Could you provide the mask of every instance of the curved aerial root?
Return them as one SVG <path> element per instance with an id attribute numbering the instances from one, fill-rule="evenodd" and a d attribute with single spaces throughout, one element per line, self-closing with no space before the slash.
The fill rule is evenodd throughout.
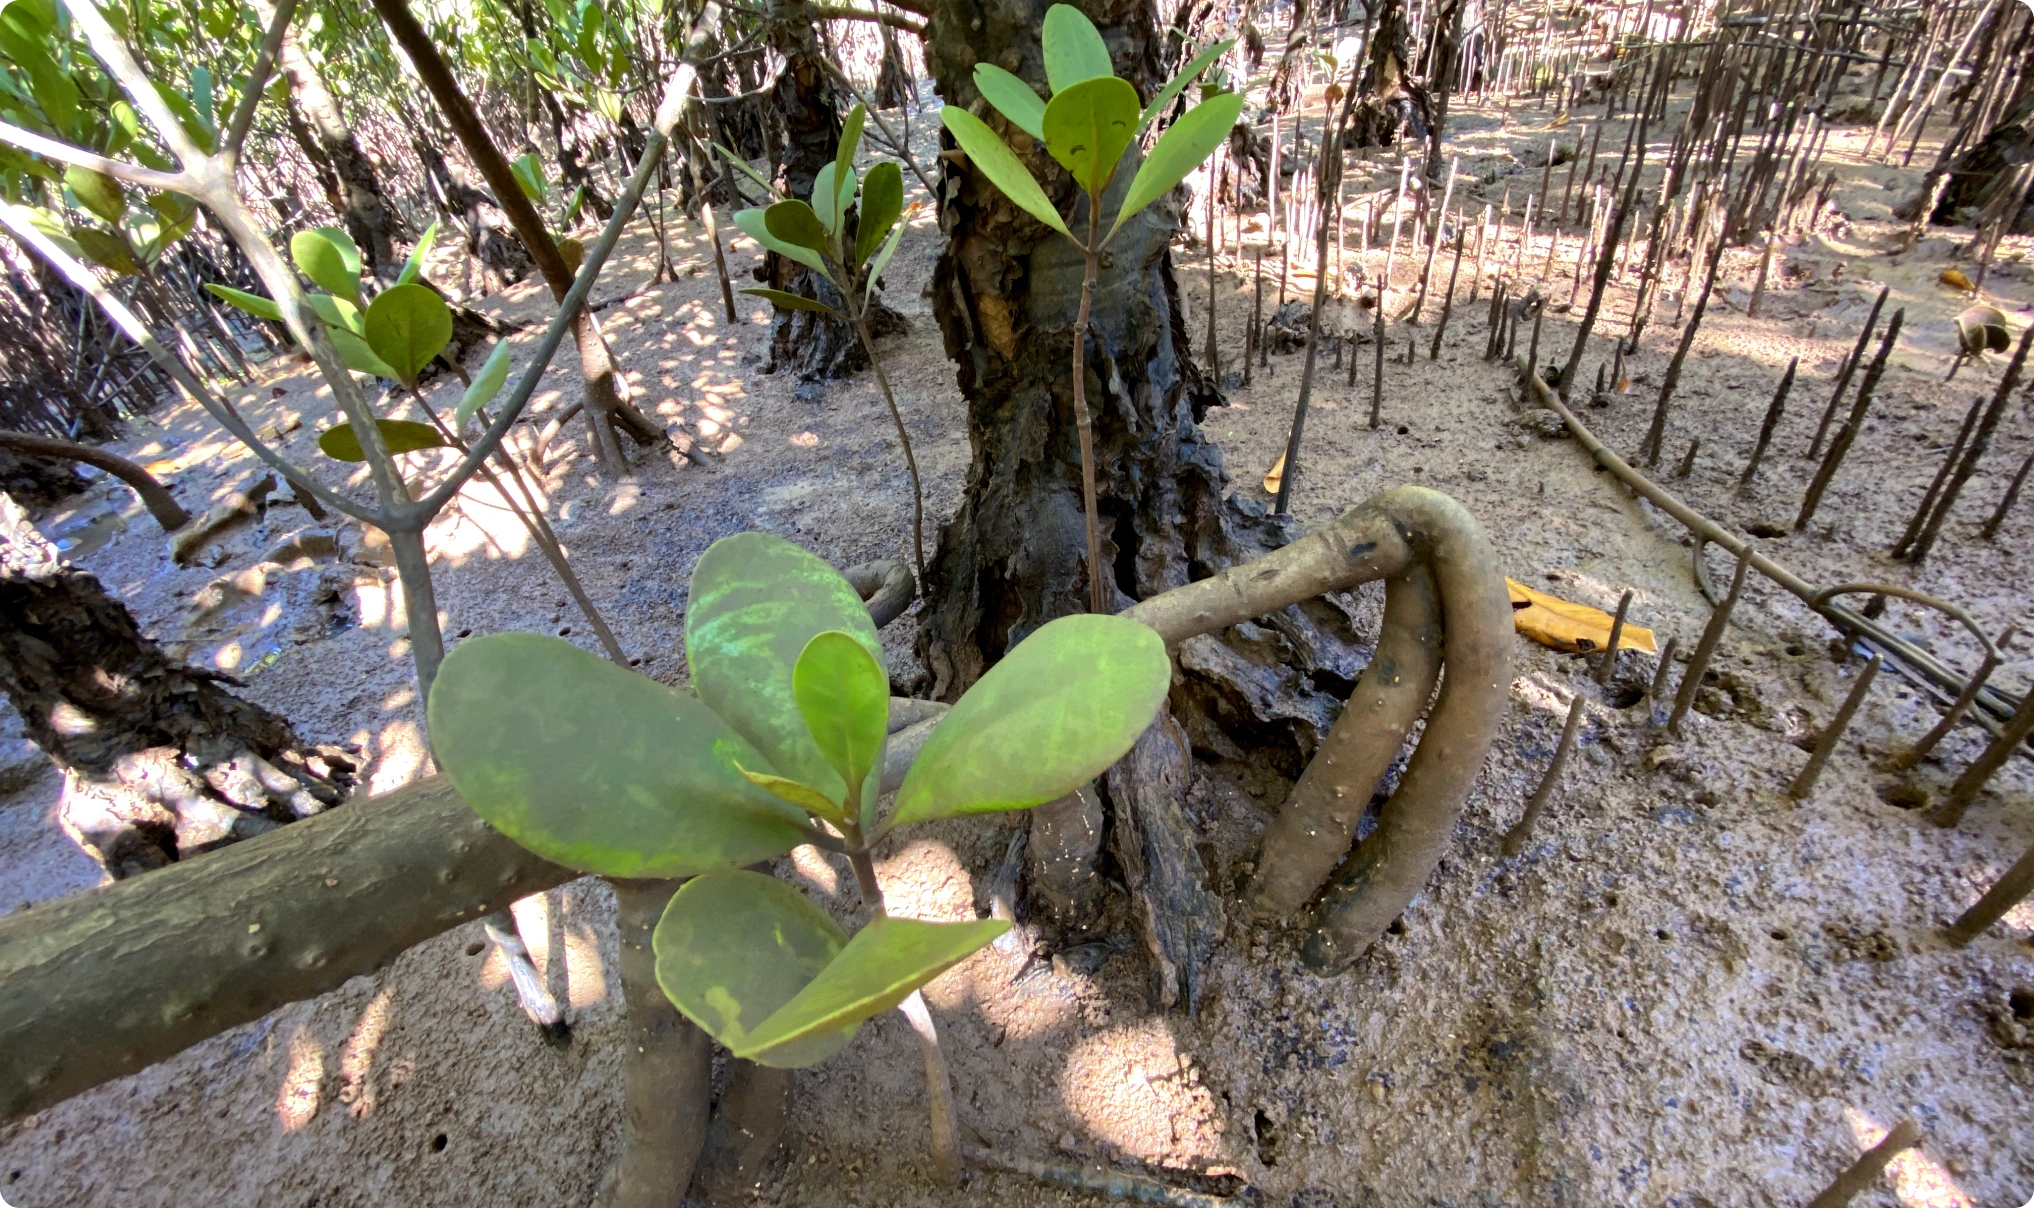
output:
<path id="1" fill-rule="evenodd" d="M 1419 570 L 1426 572 L 1438 608 L 1446 679 L 1401 784 L 1381 812 L 1378 828 L 1351 853 L 1312 912 L 1304 956 L 1318 968 L 1343 969 L 1375 941 L 1424 886 L 1443 853 L 1507 706 L 1514 630 L 1508 593 L 1487 538 L 1477 521 L 1455 500 L 1426 488 L 1402 487 L 1380 494 L 1282 550 L 1139 604 L 1124 614 L 1156 628 L 1170 645 L 1322 594 L 1378 579 L 1401 580 L 1380 644 L 1394 661 L 1421 660 L 1418 637 L 1394 632 L 1400 624 L 1419 625 Z M 1279 822 L 1271 829 L 1250 902 L 1253 913 L 1276 913 L 1311 894 L 1323 870 L 1345 855 L 1354 823 L 1391 759 L 1425 699 L 1411 662 L 1397 684 L 1383 666 L 1365 675 L 1352 702 L 1354 723 L 1336 726 L 1315 762 L 1330 758 L 1318 773 L 1310 764 Z"/>

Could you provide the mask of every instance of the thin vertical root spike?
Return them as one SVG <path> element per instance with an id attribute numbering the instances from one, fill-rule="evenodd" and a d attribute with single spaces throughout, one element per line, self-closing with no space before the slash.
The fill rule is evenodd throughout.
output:
<path id="1" fill-rule="evenodd" d="M 1520 818 L 1502 839 L 1502 852 L 1507 857 L 1516 856 L 1522 851 L 1541 812 L 1557 786 L 1576 741 L 1585 710 L 1585 697 L 1578 691 L 1572 698 L 1560 739 L 1544 776 L 1526 805 Z"/>
<path id="2" fill-rule="evenodd" d="M 1616 665 L 1619 646 L 1628 611 L 1634 595 L 1632 589 L 1626 589 L 1621 596 L 1613 617 L 1604 651 L 1598 659 L 1593 675 L 1598 684 L 1607 684 Z"/>
<path id="3" fill-rule="evenodd" d="M 1807 798 L 1858 709 L 1862 704 L 1883 664 L 1883 654 L 1874 652 L 1826 729 L 1818 739 L 1807 763 L 1790 785 L 1789 793 L 1796 801 Z"/>
<path id="4" fill-rule="evenodd" d="M 1756 543 L 1746 541 L 1736 564 L 1729 589 L 1722 603 L 1715 608 L 1696 646 L 1677 692 L 1666 728 L 1676 737 L 1680 736 L 1682 722 L 1692 706 L 1708 664 L 1720 643 L 1741 594 Z"/>

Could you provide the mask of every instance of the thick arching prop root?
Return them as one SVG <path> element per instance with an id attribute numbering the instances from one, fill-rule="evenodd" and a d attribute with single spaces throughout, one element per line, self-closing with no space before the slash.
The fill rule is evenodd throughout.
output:
<path id="1" fill-rule="evenodd" d="M 1328 880 L 1329 884 L 1306 918 L 1305 960 L 1319 969 L 1344 969 L 1377 939 L 1426 883 L 1444 852 L 1497 729 L 1509 696 L 1513 624 L 1508 594 L 1487 537 L 1467 510 L 1445 495 L 1425 488 L 1403 487 L 1382 493 L 1280 551 L 1139 604 L 1125 614 L 1152 626 L 1172 645 L 1320 594 L 1387 579 L 1385 633 L 1343 716 L 1302 776 L 1267 834 L 1256 879 L 1246 894 L 1246 909 L 1259 918 L 1291 916 Z M 1376 830 L 1350 852 L 1356 823 L 1426 703 L 1441 665 L 1448 672 L 1400 786 L 1383 807 Z"/>

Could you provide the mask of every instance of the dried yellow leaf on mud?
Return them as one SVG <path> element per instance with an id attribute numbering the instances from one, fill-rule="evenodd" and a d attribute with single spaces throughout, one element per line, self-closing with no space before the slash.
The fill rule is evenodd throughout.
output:
<path id="1" fill-rule="evenodd" d="M 1514 612 L 1515 629 L 1521 634 L 1552 649 L 1577 653 L 1601 650 L 1608 642 L 1613 618 L 1608 612 L 1538 592 L 1508 578 L 1507 583 Z M 1633 624 L 1628 615 L 1619 639 L 1619 648 L 1656 652 L 1655 638 L 1651 630 Z"/>
<path id="2" fill-rule="evenodd" d="M 1938 279 L 1940 283 L 1950 288 L 1969 293 L 1975 293 L 1976 287 L 1967 276 L 1958 270 L 1954 269 L 1946 269 L 1940 273 Z"/>
<path id="3" fill-rule="evenodd" d="M 1263 487 L 1266 492 L 1275 495 L 1280 488 L 1285 467 L 1285 455 L 1282 451 L 1273 467 L 1267 472 L 1263 480 Z"/>

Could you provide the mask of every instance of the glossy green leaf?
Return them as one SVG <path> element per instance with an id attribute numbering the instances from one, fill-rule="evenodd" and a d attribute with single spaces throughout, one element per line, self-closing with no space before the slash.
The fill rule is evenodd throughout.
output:
<path id="1" fill-rule="evenodd" d="M 729 869 L 696 876 L 674 894 L 652 936 L 657 981 L 678 1011 L 731 1050 L 747 1043 L 750 1035 L 811 982 L 847 945 L 847 935 L 822 908 L 793 887 L 763 874 Z M 853 1025 L 811 1035 L 801 1043 L 782 1045 L 761 1063 L 790 1069 L 820 1061 L 853 1038 Z"/>
<path id="2" fill-rule="evenodd" d="M 894 162 L 886 161 L 872 166 L 862 185 L 853 262 L 853 267 L 858 268 L 879 249 L 902 213 L 904 188 L 901 168 Z"/>
<path id="3" fill-rule="evenodd" d="M 291 239 L 291 255 L 299 269 L 314 282 L 332 294 L 358 303 L 359 294 L 360 260 L 357 249 L 343 231 L 327 227 L 298 233 Z"/>
<path id="4" fill-rule="evenodd" d="M 816 789 L 797 781 L 741 767 L 741 771 L 749 781 L 790 805 L 834 823 L 838 823 L 845 817 L 842 803 L 830 800 Z"/>
<path id="5" fill-rule="evenodd" d="M 1126 220 L 1175 186 L 1190 172 L 1201 164 L 1231 132 L 1243 108 L 1243 97 L 1231 92 L 1204 101 L 1180 117 L 1160 138 L 1133 178 L 1110 234 Z"/>
<path id="6" fill-rule="evenodd" d="M 348 329 L 328 325 L 326 333 L 344 365 L 350 370 L 392 380 L 399 380 L 396 372 L 374 352 L 362 336 Z"/>
<path id="7" fill-rule="evenodd" d="M 865 299 L 872 297 L 875 288 L 884 271 L 894 255 L 909 225 L 908 214 L 895 225 L 888 238 L 868 269 L 865 286 Z"/>
<path id="8" fill-rule="evenodd" d="M 826 269 L 824 260 L 817 251 L 779 238 L 767 230 L 766 209 L 751 208 L 736 212 L 734 220 L 738 228 L 763 247 L 824 274 Z"/>
<path id="9" fill-rule="evenodd" d="M 1043 123 L 1045 104 L 1027 83 L 1007 70 L 990 63 L 977 63 L 972 77 L 978 90 L 998 112 L 1033 138 L 1042 142 L 1045 138 Z"/>
<path id="10" fill-rule="evenodd" d="M 1205 48 L 1162 88 L 1145 107 L 1140 118 L 1136 132 L 1139 136 L 1173 100 L 1182 91 L 1234 45 L 1235 39 L 1225 39 Z"/>
<path id="11" fill-rule="evenodd" d="M 397 284 L 404 285 L 416 282 L 420 277 L 424 262 L 431 251 L 440 228 L 439 222 L 435 219 L 421 235 L 405 263 L 397 278 Z"/>
<path id="12" fill-rule="evenodd" d="M 860 596 L 832 566 L 803 548 L 770 533 L 746 532 L 717 540 L 701 557 L 692 575 L 686 617 L 686 647 L 694 689 L 706 704 L 767 757 L 769 770 L 818 789 L 831 800 L 846 800 L 846 785 L 808 731 L 794 698 L 794 669 L 808 642 L 818 633 L 836 629 L 853 637 L 881 664 L 882 646 Z"/>
<path id="13" fill-rule="evenodd" d="M 862 136 L 866 117 L 865 107 L 858 102 L 851 110 L 844 122 L 843 131 L 838 143 L 834 162 L 835 208 L 837 214 L 844 214 L 854 195 L 852 183 L 855 177 L 854 162 Z"/>
<path id="14" fill-rule="evenodd" d="M 394 369 L 405 383 L 413 384 L 420 370 L 449 345 L 453 332 L 453 316 L 442 298 L 427 286 L 413 283 L 393 286 L 379 294 L 367 308 L 364 336 L 377 355 Z"/>
<path id="15" fill-rule="evenodd" d="M 466 640 L 447 656 L 430 696 L 428 714 L 433 753 L 466 802 L 491 825 L 529 850 L 568 867 L 609 876 L 672 878 L 763 860 L 806 841 L 796 813 L 744 779 L 734 764 L 768 768 L 767 760 L 700 701 L 549 636 L 509 633 Z"/>
<path id="16" fill-rule="evenodd" d="M 532 151 L 510 162 L 510 168 L 524 194 L 533 202 L 542 203 L 547 199 L 548 189 L 540 158 Z"/>
<path id="17" fill-rule="evenodd" d="M 586 196 L 586 187 L 582 184 L 576 188 L 565 209 L 560 219 L 560 227 L 569 228 L 577 218 L 583 206 Z"/>
<path id="18" fill-rule="evenodd" d="M 770 1065 L 789 1064 L 781 1059 L 822 1038 L 832 1036 L 900 1003 L 905 997 L 1010 929 L 1007 921 L 993 919 L 948 924 L 880 916 L 863 928 L 790 1000 L 738 1042 L 727 1045 L 736 1056 Z"/>
<path id="19" fill-rule="evenodd" d="M 444 446 L 446 442 L 436 428 L 428 424 L 409 421 L 377 419 L 376 423 L 391 453 L 396 454 Z M 348 462 L 361 462 L 366 459 L 356 431 L 350 423 L 342 423 L 321 433 L 318 442 L 321 453 L 336 460 Z"/>
<path id="20" fill-rule="evenodd" d="M 222 300 L 260 318 L 281 322 L 282 318 L 280 307 L 270 299 L 217 283 L 206 283 L 205 289 Z"/>
<path id="21" fill-rule="evenodd" d="M 747 176 L 764 190 L 766 195 L 774 199 L 780 196 L 772 182 L 733 152 L 716 142 L 713 147 L 733 166 Z"/>
<path id="22" fill-rule="evenodd" d="M 1161 639 L 1149 627 L 1121 617 L 1085 614 L 1056 618 L 1029 636 L 984 675 L 937 724 L 898 792 L 890 824 L 969 813 L 1026 808 L 1057 798 L 1094 778 L 1124 754 L 1153 720 L 1170 687 L 1171 667 Z"/>
<path id="23" fill-rule="evenodd" d="M 781 309 L 812 311 L 830 315 L 837 315 L 833 308 L 815 299 L 785 291 L 761 287 L 745 287 L 736 292 L 766 299 Z"/>
<path id="24" fill-rule="evenodd" d="M 1000 138 L 983 122 L 957 105 L 948 105 L 939 110 L 942 122 L 971 163 L 1015 204 L 1052 229 L 1068 235 L 1065 223 L 1031 173 Z"/>
<path id="25" fill-rule="evenodd" d="M 822 166 L 815 175 L 810 207 L 824 230 L 829 236 L 838 232 L 841 213 L 835 179 L 836 165 L 830 162 Z"/>
<path id="26" fill-rule="evenodd" d="M 1048 152 L 1073 176 L 1077 184 L 1092 196 L 1100 196 L 1106 189 L 1123 154 L 1133 139 L 1139 112 L 1136 90 L 1128 82 L 1109 75 L 1084 81 L 1057 93 L 1045 108 L 1044 125 Z"/>
<path id="27" fill-rule="evenodd" d="M 805 202 L 793 199 L 776 203 L 765 210 L 765 221 L 768 231 L 779 240 L 817 252 L 826 248 L 828 231 L 810 205 Z M 821 177 L 826 176 L 826 170 L 822 168 Z"/>
<path id="28" fill-rule="evenodd" d="M 124 192 L 119 182 L 109 175 L 77 165 L 66 165 L 63 176 L 64 183 L 83 208 L 110 224 L 119 225 L 125 213 L 126 203 Z"/>
<path id="29" fill-rule="evenodd" d="M 1049 84 L 1055 95 L 1081 82 L 1113 74 L 1113 65 L 1105 42 L 1091 20 L 1078 9 L 1066 4 L 1054 4 L 1047 11 L 1042 26 L 1041 43 Z"/>
<path id="30" fill-rule="evenodd" d="M 509 341 L 501 338 L 494 346 L 480 369 L 472 378 L 455 410 L 453 427 L 455 431 L 464 426 L 476 411 L 494 398 L 506 383 L 512 355 Z"/>
<path id="31" fill-rule="evenodd" d="M 351 301 L 325 294 L 309 293 L 305 295 L 305 301 L 330 330 L 345 331 L 357 336 L 364 335 L 364 322 L 359 308 Z"/>
<path id="32" fill-rule="evenodd" d="M 70 230 L 71 238 L 87 258 L 93 262 L 122 275 L 134 275 L 142 271 L 125 239 L 117 234 L 93 227 L 73 226 Z"/>
<path id="33" fill-rule="evenodd" d="M 793 697 L 809 733 L 826 759 L 847 784 L 866 782 L 872 769 L 881 767 L 888 726 L 888 677 L 880 662 L 854 636 L 831 630 L 812 636 L 793 669 Z"/>

